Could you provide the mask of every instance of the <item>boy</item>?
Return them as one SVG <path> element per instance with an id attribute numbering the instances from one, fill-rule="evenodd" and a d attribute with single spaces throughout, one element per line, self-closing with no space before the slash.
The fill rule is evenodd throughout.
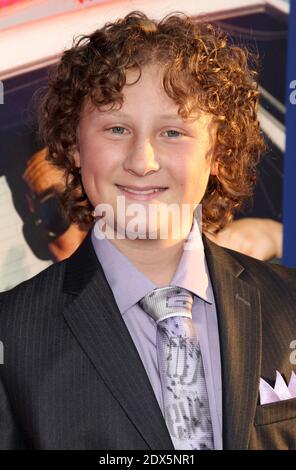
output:
<path id="1" fill-rule="evenodd" d="M 134 12 L 81 39 L 64 54 L 49 82 L 40 110 L 42 135 L 47 146 L 49 160 L 64 171 L 66 183 L 63 204 L 71 220 L 89 231 L 84 241 L 73 255 L 0 296 L 0 325 L 5 357 L 1 370 L 0 448 L 68 449 L 237 449 L 296 448 L 296 404 L 290 346 L 296 337 L 295 302 L 296 271 L 262 262 L 216 245 L 204 236 L 207 231 L 216 232 L 230 221 L 233 213 L 252 192 L 259 155 L 264 147 L 257 120 L 258 88 L 245 51 L 227 43 L 226 37 L 210 25 L 196 24 L 185 15 L 171 14 L 158 23 L 139 12 Z M 201 232 L 193 212 L 202 203 Z M 276 370 L 280 375 L 282 394 L 273 389 Z"/>

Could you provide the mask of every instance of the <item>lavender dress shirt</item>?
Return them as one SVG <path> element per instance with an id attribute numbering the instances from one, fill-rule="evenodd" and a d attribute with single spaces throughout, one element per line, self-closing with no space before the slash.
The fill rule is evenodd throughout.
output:
<path id="1" fill-rule="evenodd" d="M 190 233 L 190 240 L 195 242 L 195 248 L 184 250 L 177 269 L 171 281 L 170 285 L 186 288 L 194 294 L 192 317 L 200 344 L 205 374 L 214 438 L 214 448 L 218 450 L 222 449 L 222 389 L 220 351 L 217 315 L 214 297 L 206 261 L 201 234 L 195 218 Z M 153 319 L 137 305 L 138 301 L 157 286 L 135 267 L 127 257 L 112 244 L 107 238 L 99 239 L 95 236 L 95 225 L 91 234 L 92 244 L 106 276 L 121 314 L 139 354 L 153 389 L 160 408 L 164 416 L 161 386 L 157 362 L 156 339 L 157 325 Z"/>

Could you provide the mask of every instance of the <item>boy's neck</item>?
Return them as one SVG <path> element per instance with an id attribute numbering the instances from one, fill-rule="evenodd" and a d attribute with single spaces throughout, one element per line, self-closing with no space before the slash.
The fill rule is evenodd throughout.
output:
<path id="1" fill-rule="evenodd" d="M 143 240 L 117 239 L 115 238 L 109 241 L 117 248 L 130 260 L 132 264 L 148 278 L 159 287 L 168 285 L 173 277 L 176 271 L 183 253 L 184 245 L 184 240 Z"/>

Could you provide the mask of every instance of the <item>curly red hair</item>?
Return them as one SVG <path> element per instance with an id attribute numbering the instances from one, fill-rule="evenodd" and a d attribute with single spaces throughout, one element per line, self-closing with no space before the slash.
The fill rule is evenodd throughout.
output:
<path id="1" fill-rule="evenodd" d="M 202 202 L 203 213 L 202 221 L 203 231 L 217 232 L 232 220 L 234 211 L 240 209 L 252 196 L 257 174 L 256 168 L 265 145 L 261 134 L 257 117 L 259 94 L 254 57 L 246 49 L 232 44 L 226 34 L 212 24 L 197 21 L 180 12 L 174 12 L 159 21 L 148 18 L 143 12 L 133 11 L 121 19 L 106 24 L 92 33 L 78 37 L 69 50 L 64 51 L 59 63 L 50 71 L 48 85 L 39 105 L 39 131 L 48 150 L 47 159 L 65 172 L 65 189 L 62 195 L 62 204 L 71 221 L 78 224 L 81 229 L 89 229 L 94 221 L 92 214 L 93 208 L 84 190 L 79 169 L 75 166 L 74 154 L 77 149 L 76 132 L 83 103 L 89 98 L 96 107 L 108 104 L 121 106 L 123 102 L 122 90 L 125 84 L 127 69 L 136 68 L 140 74 L 143 66 L 150 64 L 159 64 L 163 69 L 163 86 L 166 93 L 179 107 L 179 114 L 185 118 L 198 109 L 213 114 L 218 124 L 213 160 L 218 164 L 218 175 L 211 175 Z"/>

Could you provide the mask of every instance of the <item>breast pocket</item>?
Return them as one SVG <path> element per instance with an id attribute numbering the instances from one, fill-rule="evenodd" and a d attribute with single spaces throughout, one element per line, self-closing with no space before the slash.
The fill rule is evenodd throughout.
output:
<path id="1" fill-rule="evenodd" d="M 296 418 L 296 398 L 291 398 L 293 399 L 289 399 L 257 406 L 255 417 L 255 426 L 261 426 L 279 422 L 284 420 L 288 420 Z M 295 435 L 296 433 L 296 426 L 295 428 Z"/>
<path id="2" fill-rule="evenodd" d="M 250 450 L 296 450 L 296 398 L 290 399 L 262 405 L 258 405 L 256 409 L 254 424 L 251 431 L 249 445 Z"/>

